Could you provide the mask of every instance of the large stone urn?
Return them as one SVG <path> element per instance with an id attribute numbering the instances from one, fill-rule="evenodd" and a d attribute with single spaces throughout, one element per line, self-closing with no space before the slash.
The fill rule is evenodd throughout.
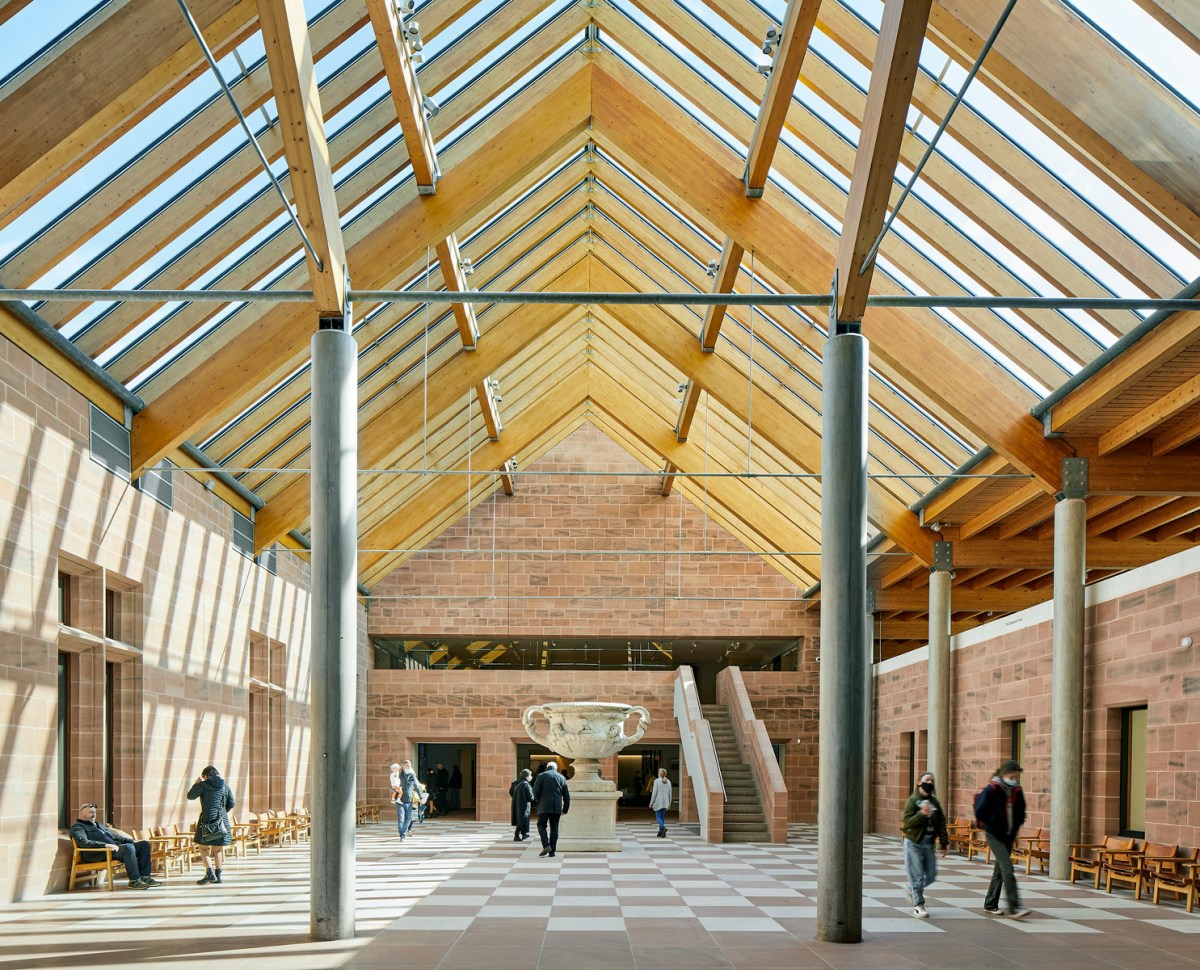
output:
<path id="1" fill-rule="evenodd" d="M 570 781 L 570 811 L 561 818 L 558 848 L 563 851 L 621 851 L 615 831 L 617 801 L 620 797 L 614 781 L 600 778 L 600 761 L 641 740 L 649 724 L 649 713 L 644 707 L 605 702 L 563 702 L 532 706 L 523 713 L 523 724 L 530 738 L 558 754 L 574 760 L 575 775 Z M 633 734 L 624 734 L 625 720 L 633 714 L 639 714 L 639 721 Z M 540 713 L 549 723 L 545 735 L 538 735 L 534 717 Z"/>

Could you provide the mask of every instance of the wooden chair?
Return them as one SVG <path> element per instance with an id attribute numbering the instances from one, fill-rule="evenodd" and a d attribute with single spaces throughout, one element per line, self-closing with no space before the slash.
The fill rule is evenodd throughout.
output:
<path id="1" fill-rule="evenodd" d="M 1149 888 L 1149 871 L 1145 859 L 1151 858 L 1157 861 L 1169 861 L 1174 859 L 1179 849 L 1178 844 L 1146 843 L 1141 850 L 1115 857 L 1105 866 L 1105 891 L 1111 893 L 1114 882 L 1127 885 L 1135 891 L 1135 899 L 1140 900 L 1143 888 Z"/>
<path id="2" fill-rule="evenodd" d="M 102 871 L 107 873 L 109 891 L 115 890 L 114 869 L 119 863 L 113 856 L 113 850 L 109 848 L 100 848 L 81 849 L 72 837 L 71 842 L 73 852 L 69 874 L 68 891 L 74 891 L 79 877 L 96 879 Z M 104 853 L 105 859 L 89 862 L 83 860 L 82 856 L 83 852 L 92 853 Z"/>
<path id="3" fill-rule="evenodd" d="M 292 821 L 294 829 L 295 837 L 299 840 L 309 840 L 311 833 L 311 816 L 306 807 L 301 807 L 288 814 Z"/>
<path id="4" fill-rule="evenodd" d="M 1093 876 L 1094 888 L 1099 888 L 1105 865 L 1113 858 L 1114 854 L 1128 854 L 1136 848 L 1136 839 L 1106 836 L 1101 844 L 1069 844 L 1070 884 L 1074 883 L 1078 874 L 1087 874 Z"/>
<path id="5" fill-rule="evenodd" d="M 991 864 L 991 849 L 986 837 L 986 833 L 983 829 L 971 828 L 966 848 L 966 853 L 968 861 L 973 861 L 974 854 L 981 851 L 984 855 L 984 860 L 985 864 Z"/>
<path id="6" fill-rule="evenodd" d="M 1143 860 L 1148 870 L 1148 881 L 1152 890 L 1152 900 L 1157 906 L 1160 892 L 1164 892 L 1185 897 L 1187 913 L 1192 913 L 1200 893 L 1200 848 L 1187 851 L 1183 854 L 1170 859 L 1160 859 L 1147 855 Z"/>
<path id="7" fill-rule="evenodd" d="M 291 829 L 285 818 L 280 818 L 276 812 L 272 810 L 259 813 L 257 817 L 260 837 L 264 844 L 271 845 L 281 845 L 291 840 Z"/>
<path id="8" fill-rule="evenodd" d="M 248 846 L 253 845 L 257 854 L 261 853 L 262 844 L 257 824 L 253 821 L 239 822 L 236 816 L 231 816 L 230 820 L 234 851 L 235 856 L 246 857 Z"/>
<path id="9" fill-rule="evenodd" d="M 1012 856 L 1014 864 L 1024 860 L 1027 874 L 1031 874 L 1032 863 L 1037 860 L 1042 874 L 1047 871 L 1049 856 L 1049 832 L 1042 828 L 1038 828 L 1033 836 L 1019 836 L 1014 845 Z"/>
<path id="10" fill-rule="evenodd" d="M 947 831 L 950 848 L 962 855 L 966 855 L 968 851 L 972 832 L 974 828 L 973 823 L 957 818 L 947 822 Z"/>
<path id="11" fill-rule="evenodd" d="M 169 876 L 172 867 L 178 865 L 180 875 L 184 874 L 185 864 L 190 870 L 190 863 L 187 858 L 188 852 L 179 845 L 178 837 L 162 837 L 154 834 L 153 829 L 147 829 L 144 835 L 139 835 L 136 829 L 131 836 L 136 840 L 144 840 L 150 842 L 151 854 L 151 875 L 156 871 L 161 871 L 164 877 Z"/>

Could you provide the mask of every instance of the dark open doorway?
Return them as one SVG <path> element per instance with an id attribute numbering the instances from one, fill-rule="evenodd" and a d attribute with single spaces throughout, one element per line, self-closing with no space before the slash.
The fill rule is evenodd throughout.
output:
<path id="1" fill-rule="evenodd" d="M 476 803 L 476 744 L 462 742 L 418 742 L 416 770 L 419 778 L 427 787 L 436 809 L 428 814 L 434 816 L 447 814 L 459 818 L 474 818 Z"/>

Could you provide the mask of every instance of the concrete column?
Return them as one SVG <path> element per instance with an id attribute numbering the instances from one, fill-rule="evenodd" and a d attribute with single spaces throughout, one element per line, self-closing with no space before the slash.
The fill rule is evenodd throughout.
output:
<path id="1" fill-rule="evenodd" d="M 950 796 L 950 666 L 951 660 L 950 639 L 951 587 L 952 574 L 948 568 L 938 568 L 936 564 L 929 577 L 929 603 L 928 702 L 927 706 L 928 724 L 928 765 L 916 767 L 917 774 L 926 770 L 933 772 L 944 804 L 948 805 Z"/>
<path id="2" fill-rule="evenodd" d="M 1051 835 L 1050 878 L 1069 879 L 1068 844 L 1081 842 L 1083 752 L 1084 596 L 1086 520 L 1086 500 L 1068 494 L 1055 507 L 1053 640 L 1052 655 L 1052 709 L 1050 831 Z"/>
<path id="3" fill-rule="evenodd" d="M 861 941 L 865 673 L 867 632 L 866 571 L 867 340 L 857 333 L 837 333 L 826 341 L 823 360 L 822 493 L 822 589 L 820 663 L 818 884 L 817 939 L 829 942 L 856 943 Z"/>
<path id="4" fill-rule="evenodd" d="M 357 626 L 356 615 L 357 557 L 357 344 L 339 321 L 321 319 L 322 328 L 312 337 L 311 456 L 311 519 L 312 523 L 311 594 L 312 659 L 311 664 L 311 800 L 312 804 L 310 934 L 316 940 L 352 939 L 355 933 L 356 680 Z"/>
<path id="5" fill-rule="evenodd" d="M 867 592 L 868 608 L 864 621 L 865 643 L 863 725 L 863 823 L 864 831 L 873 831 L 872 803 L 873 770 L 875 739 L 875 689 L 873 664 L 875 651 L 874 636 L 874 611 L 873 606 L 874 596 L 871 590 Z"/>

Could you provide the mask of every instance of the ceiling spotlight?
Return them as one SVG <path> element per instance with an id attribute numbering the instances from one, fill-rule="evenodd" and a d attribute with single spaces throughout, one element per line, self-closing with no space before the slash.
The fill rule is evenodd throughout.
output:
<path id="1" fill-rule="evenodd" d="M 768 78 L 773 68 L 773 59 L 768 55 L 764 54 L 759 56 L 755 68 L 756 72 Z"/>
<path id="2" fill-rule="evenodd" d="M 424 109 L 428 118 L 432 118 L 437 116 L 441 109 L 438 102 L 428 95 L 425 95 L 422 100 Z"/>
<path id="3" fill-rule="evenodd" d="M 677 392 L 683 394 L 687 389 L 688 385 L 688 381 L 678 382 L 677 388 Z"/>
<path id="4" fill-rule="evenodd" d="M 764 54 L 768 55 L 772 55 L 775 48 L 779 45 L 781 38 L 781 30 L 773 26 L 767 30 L 761 49 Z"/>
<path id="5" fill-rule="evenodd" d="M 469 276 L 474 274 L 475 268 L 471 259 L 463 257 L 460 261 L 460 265 L 464 276 Z"/>
<path id="6" fill-rule="evenodd" d="M 710 260 L 707 265 L 707 275 L 710 277 L 715 278 L 719 268 L 719 260 Z"/>
<path id="7" fill-rule="evenodd" d="M 423 49 L 423 43 L 421 39 L 420 30 L 418 22 L 413 21 L 405 26 L 406 39 L 413 54 L 419 54 Z"/>
<path id="8" fill-rule="evenodd" d="M 415 10 L 416 4 L 416 0 L 396 0 L 396 10 L 399 15 L 403 16 L 412 14 Z"/>

